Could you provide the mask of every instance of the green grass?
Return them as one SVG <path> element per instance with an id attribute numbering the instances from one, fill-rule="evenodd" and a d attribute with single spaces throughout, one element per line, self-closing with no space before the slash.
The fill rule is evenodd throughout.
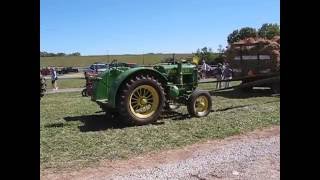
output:
<path id="1" fill-rule="evenodd" d="M 114 59 L 116 59 L 121 62 L 128 62 L 148 65 L 160 62 L 162 60 L 169 57 L 172 57 L 172 54 L 147 54 L 143 56 L 141 55 L 119 55 L 101 56 L 77 56 L 55 57 L 40 57 L 40 67 L 53 66 L 64 66 L 81 67 L 88 66 L 96 62 L 103 62 L 107 63 L 109 58 L 109 62 L 110 62 Z M 174 57 L 178 59 L 184 57 L 184 58 L 192 56 L 192 54 L 176 54 Z"/>
<path id="2" fill-rule="evenodd" d="M 61 79 L 57 80 L 57 84 L 59 88 L 59 89 L 72 88 L 80 88 L 84 87 L 86 82 L 85 79 L 80 79 L 81 78 L 77 79 Z M 48 90 L 52 89 L 52 86 L 51 81 L 49 78 L 47 81 L 46 79 L 47 88 Z"/>
<path id="3" fill-rule="evenodd" d="M 191 144 L 205 140 L 210 139 L 222 138 L 256 129 L 280 124 L 280 98 L 270 96 L 269 92 L 256 92 L 252 94 L 245 94 L 233 91 L 227 91 L 229 92 L 217 93 L 213 97 L 213 111 L 207 117 L 201 118 L 189 118 L 187 112 L 186 107 L 181 107 L 174 113 L 164 113 L 158 124 L 135 127 L 123 127 L 105 118 L 104 114 L 99 112 L 99 107 L 87 97 L 83 97 L 78 93 L 67 93 L 51 94 L 44 96 L 40 103 L 41 103 L 40 141 L 41 169 L 55 168 L 59 169 L 68 167 L 73 168 L 80 168 L 86 166 L 92 166 L 104 159 L 125 159 L 143 153 L 182 147 Z"/>

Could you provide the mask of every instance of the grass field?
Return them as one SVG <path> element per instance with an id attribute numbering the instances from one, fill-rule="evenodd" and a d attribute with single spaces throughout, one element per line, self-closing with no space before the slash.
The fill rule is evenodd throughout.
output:
<path id="1" fill-rule="evenodd" d="M 172 57 L 172 54 L 147 54 L 145 55 L 119 55 L 101 56 L 76 56 L 54 57 L 40 57 L 40 67 L 53 66 L 62 66 L 66 67 L 68 66 L 77 67 L 81 67 L 88 66 L 96 62 L 103 62 L 107 63 L 109 58 L 109 62 L 110 62 L 114 59 L 116 59 L 121 62 L 128 62 L 142 64 L 148 65 L 160 62 L 162 60 L 169 57 Z M 192 57 L 192 54 L 176 54 L 175 57 L 176 59 L 183 58 Z"/>
<path id="2" fill-rule="evenodd" d="M 51 94 L 44 96 L 41 102 L 40 141 L 41 169 L 56 168 L 60 169 L 68 167 L 75 168 L 94 165 L 104 159 L 123 159 L 147 152 L 154 152 L 162 150 L 181 147 L 208 139 L 222 138 L 260 128 L 276 125 L 280 124 L 280 97 L 276 97 L 270 96 L 270 90 L 257 90 L 251 94 L 241 93 L 237 91 L 231 91 L 216 93 L 213 97 L 213 110 L 207 117 L 201 118 L 189 118 L 185 107 L 181 107 L 173 113 L 164 113 L 157 124 L 135 127 L 124 127 L 116 122 L 116 120 L 105 119 L 104 113 L 99 112 L 100 108 L 87 97 L 83 97 L 78 93 L 67 93 Z"/>
<path id="3" fill-rule="evenodd" d="M 72 88 L 79 88 L 84 87 L 86 82 L 85 79 L 59 79 L 57 82 L 57 86 L 58 84 L 59 89 Z M 51 81 L 49 78 L 47 81 L 46 79 L 47 88 L 48 90 L 52 89 Z"/>

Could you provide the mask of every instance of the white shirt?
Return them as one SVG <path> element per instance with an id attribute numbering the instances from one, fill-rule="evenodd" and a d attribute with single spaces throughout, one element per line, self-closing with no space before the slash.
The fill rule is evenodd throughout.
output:
<path id="1" fill-rule="evenodd" d="M 204 63 L 203 64 L 201 68 L 201 69 L 205 71 L 209 71 L 211 68 L 208 64 Z"/>
<path id="2" fill-rule="evenodd" d="M 51 79 L 54 80 L 55 80 L 57 76 L 56 71 L 57 70 L 52 70 Z"/>

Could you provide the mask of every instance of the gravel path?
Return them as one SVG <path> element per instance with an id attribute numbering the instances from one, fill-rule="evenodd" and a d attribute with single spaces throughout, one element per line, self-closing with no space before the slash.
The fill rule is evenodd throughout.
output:
<path id="1" fill-rule="evenodd" d="M 97 179 L 101 180 L 112 179 L 130 180 L 145 179 L 183 179 L 193 180 L 200 179 L 204 180 L 209 179 L 224 179 L 267 180 L 280 179 L 280 128 L 277 126 L 268 129 L 255 131 L 247 134 L 232 137 L 221 140 L 208 141 L 203 143 L 189 146 L 182 149 L 167 151 L 155 154 L 149 154 L 131 159 L 127 161 L 107 161 L 101 164 L 101 167 L 89 168 L 75 172 L 71 172 L 56 174 L 47 174 L 40 179 Z"/>

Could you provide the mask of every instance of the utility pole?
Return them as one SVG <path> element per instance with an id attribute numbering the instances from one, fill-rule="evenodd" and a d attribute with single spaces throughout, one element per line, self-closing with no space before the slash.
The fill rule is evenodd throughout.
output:
<path id="1" fill-rule="evenodd" d="M 108 64 L 110 62 L 109 59 L 110 59 L 109 56 L 109 50 L 107 50 L 107 52 Z"/>
<path id="2" fill-rule="evenodd" d="M 175 62 L 175 54 L 173 52 L 173 64 L 177 64 Z"/>

